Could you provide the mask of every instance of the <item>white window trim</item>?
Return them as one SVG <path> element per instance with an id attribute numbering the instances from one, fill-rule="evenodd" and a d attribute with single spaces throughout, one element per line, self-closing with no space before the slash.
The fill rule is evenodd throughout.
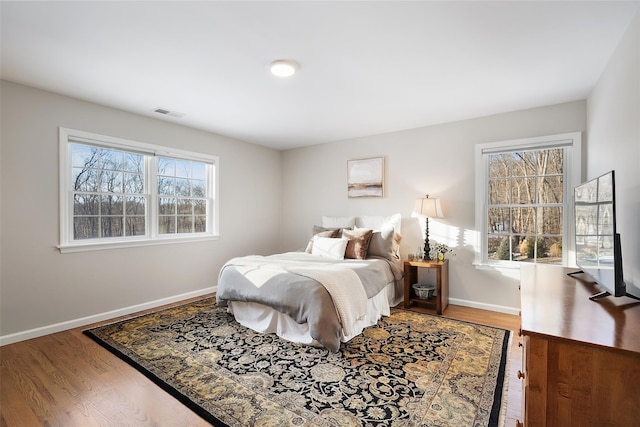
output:
<path id="1" fill-rule="evenodd" d="M 563 193 L 567 201 L 564 206 L 563 213 L 563 266 L 575 266 L 575 241 L 573 217 L 573 189 L 582 182 L 582 132 L 571 132 L 562 134 L 520 139 L 476 144 L 475 156 L 476 162 L 476 202 L 475 207 L 476 229 L 479 235 L 475 256 L 474 265 L 478 269 L 510 271 L 520 268 L 521 263 L 510 261 L 489 260 L 486 258 L 487 232 L 486 204 L 488 200 L 488 188 L 487 159 L 484 155 L 495 152 L 515 151 L 527 149 L 541 149 L 547 147 L 567 146 L 572 148 L 563 161 L 567 179 L 563 181 Z"/>
<path id="2" fill-rule="evenodd" d="M 59 127 L 59 197 L 60 243 L 57 247 L 61 253 L 66 253 L 169 244 L 180 243 L 198 242 L 219 239 L 219 158 L 215 156 L 135 141 L 96 134 L 83 131 Z M 213 174 L 208 174 L 207 181 L 208 187 L 212 193 L 210 210 L 211 214 L 207 219 L 207 233 L 161 235 L 157 234 L 157 214 L 156 210 L 157 200 L 156 188 L 157 184 L 153 179 L 147 179 L 149 199 L 146 216 L 147 224 L 145 236 L 101 239 L 90 239 L 79 241 L 71 239 L 73 200 L 70 196 L 71 180 L 70 172 L 72 163 L 70 145 L 72 141 L 111 148 L 153 156 L 175 157 L 181 159 L 200 161 L 213 164 Z M 147 169 L 154 166 L 154 162 L 147 162 Z M 152 171 L 147 171 L 147 178 L 151 176 Z"/>

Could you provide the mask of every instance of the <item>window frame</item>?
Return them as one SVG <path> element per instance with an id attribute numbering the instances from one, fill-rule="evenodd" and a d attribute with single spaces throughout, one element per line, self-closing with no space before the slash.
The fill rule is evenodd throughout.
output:
<path id="1" fill-rule="evenodd" d="M 63 253 L 109 249 L 215 240 L 219 238 L 219 158 L 216 156 L 103 135 L 83 131 L 59 127 L 59 210 L 60 232 L 58 249 Z M 75 240 L 73 234 L 73 196 L 74 192 L 71 188 L 72 154 L 71 146 L 74 142 L 97 147 L 124 151 L 143 155 L 145 168 L 144 178 L 145 184 L 144 195 L 147 199 L 145 218 L 145 234 L 136 236 L 112 237 L 104 237 Z M 158 227 L 157 157 L 167 157 L 182 160 L 188 160 L 206 163 L 207 207 L 207 231 L 203 233 L 188 233 L 160 234 Z"/>
<path id="2" fill-rule="evenodd" d="M 582 132 L 572 132 L 570 133 L 476 144 L 475 150 L 476 170 L 476 201 L 475 208 L 476 228 L 478 236 L 474 265 L 480 269 L 518 269 L 522 263 L 517 261 L 497 260 L 490 260 L 487 256 L 488 234 L 488 223 L 487 214 L 489 195 L 488 155 L 526 150 L 537 150 L 549 148 L 563 148 L 563 177 L 563 228 L 562 239 L 563 243 L 562 260 L 562 266 L 575 266 L 575 225 L 571 219 L 573 214 L 573 189 L 582 182 Z"/>

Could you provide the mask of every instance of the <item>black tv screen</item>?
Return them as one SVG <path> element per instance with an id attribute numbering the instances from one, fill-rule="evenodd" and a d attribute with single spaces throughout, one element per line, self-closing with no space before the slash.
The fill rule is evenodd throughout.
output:
<path id="1" fill-rule="evenodd" d="M 626 287 L 622 275 L 622 262 L 620 236 L 617 232 L 616 227 L 615 192 L 615 173 L 612 171 L 586 182 L 576 187 L 574 192 L 575 214 L 575 228 L 576 262 L 580 269 L 598 283 L 605 291 L 592 297 L 592 299 L 602 296 L 612 295 L 617 297 L 626 295 Z"/>

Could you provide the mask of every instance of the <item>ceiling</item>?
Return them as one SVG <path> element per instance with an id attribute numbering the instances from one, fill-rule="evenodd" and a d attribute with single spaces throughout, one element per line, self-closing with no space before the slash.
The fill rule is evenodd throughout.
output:
<path id="1" fill-rule="evenodd" d="M 281 150 L 584 99 L 593 87 L 639 7 L 640 2 L 584 1 L 555 2 L 415 1 L 332 2 L 328 1 L 130 2 L 1 2 L 1 75 L 4 79 Z M 271 60 L 293 58 L 300 66 L 297 74 L 287 79 L 274 77 L 267 71 Z M 158 106 L 174 113 L 166 117 L 154 112 Z"/>

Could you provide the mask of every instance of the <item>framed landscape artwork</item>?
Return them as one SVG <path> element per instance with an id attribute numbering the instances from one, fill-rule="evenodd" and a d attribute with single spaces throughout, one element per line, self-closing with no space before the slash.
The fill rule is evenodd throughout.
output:
<path id="1" fill-rule="evenodd" d="M 367 197 L 383 197 L 384 175 L 384 158 L 381 157 L 365 159 L 348 160 L 348 172 L 347 176 L 348 186 L 348 198 Z"/>

